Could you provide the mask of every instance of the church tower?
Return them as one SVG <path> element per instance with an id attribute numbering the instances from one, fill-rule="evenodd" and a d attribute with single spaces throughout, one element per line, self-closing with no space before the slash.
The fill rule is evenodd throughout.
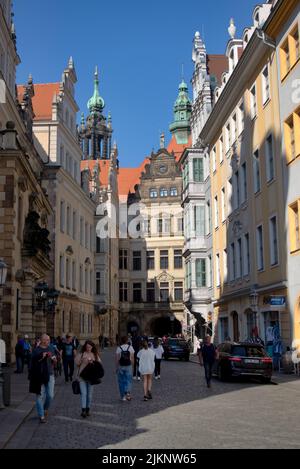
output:
<path id="1" fill-rule="evenodd" d="M 192 111 L 192 104 L 189 98 L 188 91 L 188 87 L 183 79 L 179 86 L 179 93 L 176 101 L 174 107 L 174 121 L 169 128 L 171 133 L 175 136 L 177 144 L 188 144 L 189 138 L 191 131 L 191 127 L 190 122 Z"/>
<path id="2" fill-rule="evenodd" d="M 79 127 L 79 134 L 84 160 L 106 160 L 110 158 L 111 150 L 112 126 L 111 115 L 106 119 L 103 113 L 105 105 L 104 99 L 99 95 L 99 83 L 98 70 L 96 66 L 94 81 L 94 94 L 89 100 L 87 105 L 89 110 L 89 114 L 85 122 L 84 114 L 82 114 L 81 124 Z"/>

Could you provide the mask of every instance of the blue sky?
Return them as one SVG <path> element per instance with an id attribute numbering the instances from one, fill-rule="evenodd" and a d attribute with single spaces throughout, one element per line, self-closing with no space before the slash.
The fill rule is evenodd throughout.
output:
<path id="1" fill-rule="evenodd" d="M 257 2 L 253 0 L 240 0 L 213 1 L 195 0 L 84 0 L 14 0 L 14 6 L 18 51 L 22 61 L 17 76 L 18 83 L 24 83 L 31 72 L 35 83 L 44 83 L 60 81 L 62 72 L 67 64 L 69 56 L 73 55 L 78 78 L 76 97 L 80 110 L 87 114 L 87 102 L 93 92 L 93 75 L 96 63 L 100 70 L 100 93 L 106 102 L 105 114 L 111 111 L 113 120 L 114 138 L 118 143 L 120 164 L 124 167 L 138 165 L 146 155 L 159 148 L 159 135 L 164 130 L 168 142 L 170 136 L 168 128 L 173 118 L 173 105 L 176 98 L 181 77 L 182 62 L 184 66 L 184 76 L 192 96 L 190 81 L 193 70 L 191 56 L 194 33 L 198 30 L 204 37 L 208 53 L 224 53 L 229 36 L 227 30 L 230 18 L 234 17 L 239 37 L 245 27 L 251 24 L 252 11 Z"/>

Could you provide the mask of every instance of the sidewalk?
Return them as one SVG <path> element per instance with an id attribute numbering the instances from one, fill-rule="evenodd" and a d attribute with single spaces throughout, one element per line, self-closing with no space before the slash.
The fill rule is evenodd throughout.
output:
<path id="1" fill-rule="evenodd" d="M 0 411 L 0 449 L 3 449 L 34 407 L 35 403 L 35 396 L 29 393 L 29 382 L 27 378 L 27 368 L 26 366 L 23 374 L 14 374 L 14 367 L 10 368 L 11 380 L 11 401 L 10 406 Z"/>

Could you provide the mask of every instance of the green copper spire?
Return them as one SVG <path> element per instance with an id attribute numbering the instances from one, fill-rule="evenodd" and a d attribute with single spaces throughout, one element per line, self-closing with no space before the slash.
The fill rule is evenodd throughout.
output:
<path id="1" fill-rule="evenodd" d="M 183 79 L 179 86 L 179 93 L 174 106 L 174 122 L 170 125 L 170 129 L 171 133 L 175 135 L 178 144 L 187 144 L 188 142 L 191 130 L 190 122 L 192 110 L 192 104 L 189 97 L 188 92 L 188 86 Z"/>
<path id="2" fill-rule="evenodd" d="M 99 91 L 99 82 L 98 73 L 98 69 L 97 66 L 95 71 L 94 88 L 94 92 L 93 96 L 89 100 L 87 105 L 90 112 L 91 113 L 100 112 L 100 113 L 104 110 L 105 104 L 103 98 L 100 96 Z"/>

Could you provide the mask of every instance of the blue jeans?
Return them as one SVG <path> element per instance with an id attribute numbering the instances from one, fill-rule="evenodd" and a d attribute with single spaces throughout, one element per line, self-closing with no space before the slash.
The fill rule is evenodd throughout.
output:
<path id="1" fill-rule="evenodd" d="M 86 408 L 90 409 L 92 400 L 93 390 L 93 386 L 89 383 L 85 381 L 80 381 L 81 402 L 81 407 L 82 409 L 86 409 Z"/>
<path id="2" fill-rule="evenodd" d="M 212 377 L 212 369 L 214 364 L 215 363 L 211 362 L 204 361 L 205 377 L 208 385 L 209 384 L 210 384 Z"/>
<path id="3" fill-rule="evenodd" d="M 122 399 L 126 394 L 131 392 L 132 384 L 132 365 L 125 367 L 119 367 L 118 372 L 118 380 L 120 395 Z"/>
<path id="4" fill-rule="evenodd" d="M 54 375 L 51 375 L 49 381 L 47 385 L 42 385 L 41 390 L 41 394 L 36 396 L 36 405 L 39 418 L 44 417 L 44 412 L 49 409 L 52 400 L 53 400 L 54 396 L 54 392 L 55 380 Z"/>

